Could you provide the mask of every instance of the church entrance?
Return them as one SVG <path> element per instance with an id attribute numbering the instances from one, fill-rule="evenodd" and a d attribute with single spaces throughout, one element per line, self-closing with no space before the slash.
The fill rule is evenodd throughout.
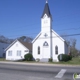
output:
<path id="1" fill-rule="evenodd" d="M 50 54 L 49 56 L 49 48 L 45 47 L 43 49 L 43 53 L 42 58 L 49 58 Z"/>

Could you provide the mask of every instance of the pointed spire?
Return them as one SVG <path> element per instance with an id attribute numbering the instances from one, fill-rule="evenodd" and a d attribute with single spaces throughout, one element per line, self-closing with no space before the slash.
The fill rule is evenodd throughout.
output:
<path id="1" fill-rule="evenodd" d="M 44 10 L 42 16 L 41 17 L 42 19 L 44 15 L 47 14 L 47 16 L 52 18 L 51 15 L 48 3 L 48 0 L 46 0 L 46 2 Z"/>

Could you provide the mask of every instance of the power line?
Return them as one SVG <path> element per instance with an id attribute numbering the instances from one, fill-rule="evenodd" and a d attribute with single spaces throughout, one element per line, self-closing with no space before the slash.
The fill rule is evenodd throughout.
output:
<path id="1" fill-rule="evenodd" d="M 61 36 L 52 36 L 52 38 L 57 38 L 61 37 L 61 38 L 65 37 L 74 36 L 79 36 L 80 34 L 80 33 L 76 34 L 72 34 Z M 42 37 L 38 39 L 46 39 L 51 37 L 45 37 L 47 38 Z"/>
<path id="2" fill-rule="evenodd" d="M 39 23 L 35 23 L 37 24 L 31 24 L 19 27 L 17 28 L 22 28 L 28 26 L 39 25 Z M 69 22 L 72 23 L 74 22 Z M 62 23 L 61 25 L 63 25 Z M 65 17 L 65 16 L 64 15 L 64 17 Z M 61 16 L 61 18 L 62 18 L 62 17 Z M 79 21 L 80 23 L 80 20 Z M 60 24 L 59 23 L 59 25 L 60 25 Z M 54 24 L 54 26 L 55 26 L 55 25 Z"/>
<path id="3" fill-rule="evenodd" d="M 76 33 L 78 34 L 72 34 L 59 36 L 52 36 L 52 38 L 63 37 L 75 36 L 79 36 L 80 34 L 80 33 Z M 41 37 L 38 39 L 46 39 L 51 37 L 45 37 L 47 38 Z M 21 36 L 19 35 L 14 35 L 17 36 Z M 12 36 L 7 36 L 10 37 L 14 37 Z M 22 34 L 25 35 L 27 34 Z M 35 33 L 34 32 L 34 34 L 35 34 Z"/>
<path id="4" fill-rule="evenodd" d="M 76 28 L 71 28 L 67 29 L 59 30 L 58 31 L 70 30 L 75 30 L 80 29 L 80 27 Z M 23 35 L 31 35 L 31 36 L 36 34 L 37 35 L 39 33 L 32 33 L 28 34 L 20 34 Z M 21 36 L 19 35 L 14 35 L 17 36 Z M 47 33 L 49 32 L 48 30 Z M 11 37 L 13 36 L 8 36 Z M 45 33 L 45 32 L 44 31 L 44 33 Z"/>
<path id="5" fill-rule="evenodd" d="M 69 28 L 60 30 L 56 30 L 58 31 L 69 30 L 76 30 L 80 29 L 80 27 L 76 28 L 72 27 L 74 28 Z"/>
<path id="6" fill-rule="evenodd" d="M 74 28 L 70 28 L 58 30 L 55 31 L 63 31 L 66 30 L 64 31 L 72 30 L 76 30 L 80 29 L 80 27 L 77 28 L 73 27 Z M 32 29 L 27 29 L 29 31 L 34 30 L 38 29 L 36 28 L 37 29 L 34 28 Z M 15 31 L 13 30 L 12 30 L 10 31 Z M 45 26 L 45 28 L 46 28 L 46 27 Z M 6 30 L 6 29 L 5 28 L 5 30 Z M 16 28 L 16 30 L 17 30 L 17 29 Z M 18 30 L 19 30 L 19 29 L 18 28 Z M 25 29 L 25 30 L 26 30 L 26 29 Z"/>

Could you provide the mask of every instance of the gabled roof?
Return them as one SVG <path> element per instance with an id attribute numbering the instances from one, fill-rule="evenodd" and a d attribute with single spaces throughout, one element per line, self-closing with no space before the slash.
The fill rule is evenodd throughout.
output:
<path id="1" fill-rule="evenodd" d="M 17 39 L 11 43 L 5 50 L 6 51 L 7 50 L 18 41 L 24 46 L 30 50 L 31 52 L 32 50 L 32 43 L 24 42 L 19 39 Z"/>
<path id="2" fill-rule="evenodd" d="M 30 50 L 32 50 L 32 43 L 25 42 L 18 39 L 18 41 L 22 43 L 24 46 Z"/>
<path id="3" fill-rule="evenodd" d="M 41 17 L 42 19 L 44 15 L 47 14 L 48 17 L 52 18 L 49 7 L 47 0 L 46 2 L 43 13 Z"/>
<path id="4" fill-rule="evenodd" d="M 52 38 L 56 38 L 57 35 L 57 37 L 63 41 L 64 42 L 66 41 L 53 30 L 52 31 L 56 36 L 52 36 L 54 37 Z M 36 40 L 37 39 L 38 39 L 41 34 L 41 31 L 32 42 L 33 44 Z"/>
<path id="5" fill-rule="evenodd" d="M 64 39 L 53 30 L 51 31 L 59 38 L 63 41 L 66 41 Z M 55 36 L 52 37 L 57 38 Z"/>
<path id="6" fill-rule="evenodd" d="M 41 34 L 41 31 L 32 42 L 33 44 L 34 42 Z"/>

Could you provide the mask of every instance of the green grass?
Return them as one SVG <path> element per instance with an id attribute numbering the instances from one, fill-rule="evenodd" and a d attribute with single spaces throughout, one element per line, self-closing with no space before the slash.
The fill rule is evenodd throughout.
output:
<path id="1" fill-rule="evenodd" d="M 48 62 L 51 64 L 57 64 L 70 65 L 80 65 L 80 57 L 75 57 L 77 58 L 71 58 L 73 59 L 67 62 Z M 18 61 L 16 62 L 21 62 L 34 63 L 38 63 L 40 62 L 32 61 Z M 5 58 L 0 58 L 0 61 L 6 61 Z M 40 63 L 42 63 L 41 61 Z"/>
<path id="2" fill-rule="evenodd" d="M 80 57 L 75 57 L 77 58 L 71 58 L 73 59 L 67 62 L 54 62 L 52 63 L 59 64 L 63 64 L 76 65 L 80 65 Z"/>
<path id="3" fill-rule="evenodd" d="M 49 62 L 49 64 L 57 64 L 70 65 L 80 65 L 80 57 L 75 57 L 77 58 L 71 58 L 73 59 L 67 62 Z M 43 63 L 45 62 L 41 62 L 31 61 L 19 61 L 21 62 L 34 63 Z"/>
<path id="4" fill-rule="evenodd" d="M 5 58 L 0 58 L 0 61 L 6 61 Z"/>

